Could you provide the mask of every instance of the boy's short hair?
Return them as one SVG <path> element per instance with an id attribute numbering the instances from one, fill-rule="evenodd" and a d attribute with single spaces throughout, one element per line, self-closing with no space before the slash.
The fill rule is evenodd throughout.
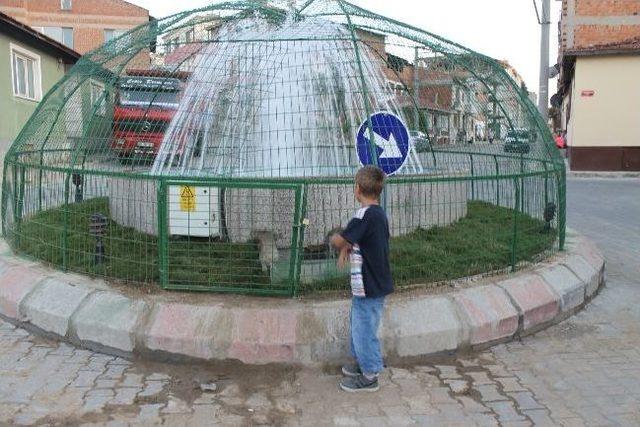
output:
<path id="1" fill-rule="evenodd" d="M 367 197 L 379 199 L 384 186 L 385 176 L 384 172 L 379 168 L 372 165 L 362 167 L 357 173 L 355 180 L 359 187 L 362 194 Z"/>

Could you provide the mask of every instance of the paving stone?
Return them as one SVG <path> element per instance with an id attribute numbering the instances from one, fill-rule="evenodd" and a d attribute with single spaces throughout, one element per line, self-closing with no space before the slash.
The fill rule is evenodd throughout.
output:
<path id="1" fill-rule="evenodd" d="M 457 366 L 445 365 L 435 365 L 435 368 L 440 371 L 438 376 L 442 379 L 462 379 L 462 377 L 458 370 Z"/>
<path id="2" fill-rule="evenodd" d="M 467 381 L 457 380 L 445 380 L 444 382 L 448 385 L 453 393 L 458 394 L 463 394 L 469 391 L 470 387 L 468 382 Z"/>
<path id="3" fill-rule="evenodd" d="M 141 390 L 141 388 L 117 388 L 115 391 L 115 395 L 113 399 L 108 402 L 112 405 L 131 405 L 134 403 L 136 396 Z"/>
<path id="4" fill-rule="evenodd" d="M 72 314 L 76 311 L 82 302 L 92 292 L 85 288 L 77 287 L 56 279 L 47 279 L 20 303 L 19 314 L 21 321 L 29 322 L 46 331 L 54 333 L 60 336 L 66 336 L 69 329 Z"/>
<path id="5" fill-rule="evenodd" d="M 127 352 L 133 351 L 135 344 L 135 338 L 137 323 L 147 309 L 146 304 L 140 300 L 133 301 L 123 296 L 110 292 L 99 291 L 90 295 L 74 316 L 72 322 L 73 327 L 79 339 L 83 341 L 89 341 Z"/>
<path id="6" fill-rule="evenodd" d="M 169 396 L 167 404 L 164 408 L 161 409 L 161 414 L 191 413 L 191 409 L 189 405 L 184 401 L 174 396 Z"/>
<path id="7" fill-rule="evenodd" d="M 143 385 L 143 375 L 141 374 L 130 373 L 126 373 L 124 377 L 124 378 L 120 384 L 121 387 L 131 387 L 135 388 L 142 387 Z"/>
<path id="8" fill-rule="evenodd" d="M 473 380 L 474 387 L 476 385 L 480 385 L 495 384 L 494 380 L 490 379 L 486 372 L 467 372 L 466 375 L 470 376 Z"/>
<path id="9" fill-rule="evenodd" d="M 474 389 L 481 393 L 481 400 L 484 402 L 503 401 L 509 398 L 499 393 L 496 385 L 479 385 L 477 386 L 473 386 L 473 390 Z"/>
<path id="10" fill-rule="evenodd" d="M 512 392 L 508 393 L 509 396 L 516 400 L 518 406 L 520 410 L 537 409 L 541 409 L 543 408 L 534 398 L 531 392 L 525 391 L 520 392 Z"/>
<path id="11" fill-rule="evenodd" d="M 557 423 L 551 419 L 549 415 L 549 411 L 545 409 L 534 409 L 530 410 L 522 410 L 523 414 L 530 418 L 533 422 L 536 427 L 556 427 Z"/>
<path id="12" fill-rule="evenodd" d="M 500 384 L 504 392 L 526 391 L 526 390 L 523 386 L 519 384 L 517 377 L 500 377 L 496 378 L 496 382 Z"/>
<path id="13" fill-rule="evenodd" d="M 148 381 L 143 389 L 139 394 L 139 397 L 148 397 L 153 396 L 160 393 L 164 390 L 164 383 L 159 381 Z"/>
<path id="14" fill-rule="evenodd" d="M 515 409 L 512 402 L 508 401 L 493 401 L 486 404 L 493 409 L 497 415 L 500 422 L 503 423 L 515 421 L 527 421 L 524 417 L 518 414 Z"/>

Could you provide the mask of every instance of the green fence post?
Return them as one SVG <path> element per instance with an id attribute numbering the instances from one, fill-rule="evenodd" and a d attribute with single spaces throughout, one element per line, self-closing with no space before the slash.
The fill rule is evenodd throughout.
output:
<path id="1" fill-rule="evenodd" d="M 520 190 L 518 180 L 518 178 L 514 178 L 513 183 L 515 191 L 515 208 L 513 212 L 513 218 L 512 251 L 512 260 L 511 258 L 512 271 L 516 271 L 517 257 L 517 221 L 517 217 L 520 209 L 519 205 L 520 199 Z"/>
<path id="2" fill-rule="evenodd" d="M 19 167 L 20 173 L 18 173 L 18 168 L 14 166 L 14 192 L 15 196 L 14 205 L 14 221 L 16 229 L 15 236 L 15 243 L 19 248 L 21 233 L 22 211 L 24 203 L 25 175 L 25 166 Z"/>
<path id="3" fill-rule="evenodd" d="M 496 206 L 500 206 L 500 178 L 499 165 L 498 160 L 496 155 L 493 155 L 494 160 L 496 169 Z"/>
<path id="4" fill-rule="evenodd" d="M 475 200 L 475 176 L 474 163 L 473 154 L 471 153 L 469 154 L 470 160 L 470 170 L 472 178 L 471 186 L 472 192 L 472 200 Z"/>
<path id="5" fill-rule="evenodd" d="M 168 233 L 167 226 L 167 188 L 165 180 L 158 180 L 157 197 L 157 221 L 158 243 L 158 258 L 159 280 L 161 287 L 164 288 L 168 285 L 168 248 L 167 237 Z"/>
<path id="6" fill-rule="evenodd" d="M 524 154 L 520 152 L 520 204 L 519 202 L 520 209 L 517 211 L 521 212 L 520 211 L 524 212 L 525 208 L 525 201 L 524 180 L 525 178 L 523 177 L 525 168 L 524 165 Z"/>
<path id="7" fill-rule="evenodd" d="M 297 296 L 299 291 L 302 264 L 304 249 L 304 237 L 305 223 L 307 208 L 307 186 L 306 184 L 296 189 L 295 203 L 296 205 L 294 215 L 294 235 L 292 239 L 292 250 L 290 272 L 290 292 L 291 296 Z"/>
<path id="8" fill-rule="evenodd" d="M 69 218 L 69 175 L 68 173 L 64 183 L 65 186 L 64 191 L 64 200 L 63 221 L 62 256 L 63 260 L 62 265 L 63 271 L 67 271 L 68 267 L 68 238 L 69 230 L 68 232 Z"/>
<path id="9" fill-rule="evenodd" d="M 7 169 L 8 163 L 6 159 L 4 159 L 3 166 L 2 180 L 1 187 L 0 215 L 1 223 L 1 233 L 3 237 L 7 237 L 6 222 L 6 218 L 8 198 L 7 191 L 8 191 L 7 180 Z"/>
<path id="10" fill-rule="evenodd" d="M 566 235 L 566 169 L 562 168 L 557 178 L 559 205 L 558 219 L 559 233 L 559 250 L 564 250 Z"/>

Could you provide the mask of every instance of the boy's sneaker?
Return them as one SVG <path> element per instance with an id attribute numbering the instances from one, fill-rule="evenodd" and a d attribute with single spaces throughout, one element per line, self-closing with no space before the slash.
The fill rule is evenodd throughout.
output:
<path id="1" fill-rule="evenodd" d="M 348 392 L 374 392 L 379 390 L 379 385 L 377 377 L 370 379 L 361 374 L 354 377 L 347 377 L 342 380 L 340 384 L 341 389 Z"/>
<path id="2" fill-rule="evenodd" d="M 357 377 L 357 376 L 362 374 L 362 370 L 361 372 L 359 365 L 356 363 L 352 363 L 354 364 L 348 364 L 343 366 L 342 368 L 342 372 L 344 376 L 349 377 Z"/>

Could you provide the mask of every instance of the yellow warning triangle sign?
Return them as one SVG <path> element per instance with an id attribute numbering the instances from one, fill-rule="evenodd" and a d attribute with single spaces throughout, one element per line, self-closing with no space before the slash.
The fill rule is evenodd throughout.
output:
<path id="1" fill-rule="evenodd" d="M 180 194 L 180 207 L 183 212 L 192 212 L 196 211 L 196 199 L 195 188 L 188 186 L 182 186 Z"/>

